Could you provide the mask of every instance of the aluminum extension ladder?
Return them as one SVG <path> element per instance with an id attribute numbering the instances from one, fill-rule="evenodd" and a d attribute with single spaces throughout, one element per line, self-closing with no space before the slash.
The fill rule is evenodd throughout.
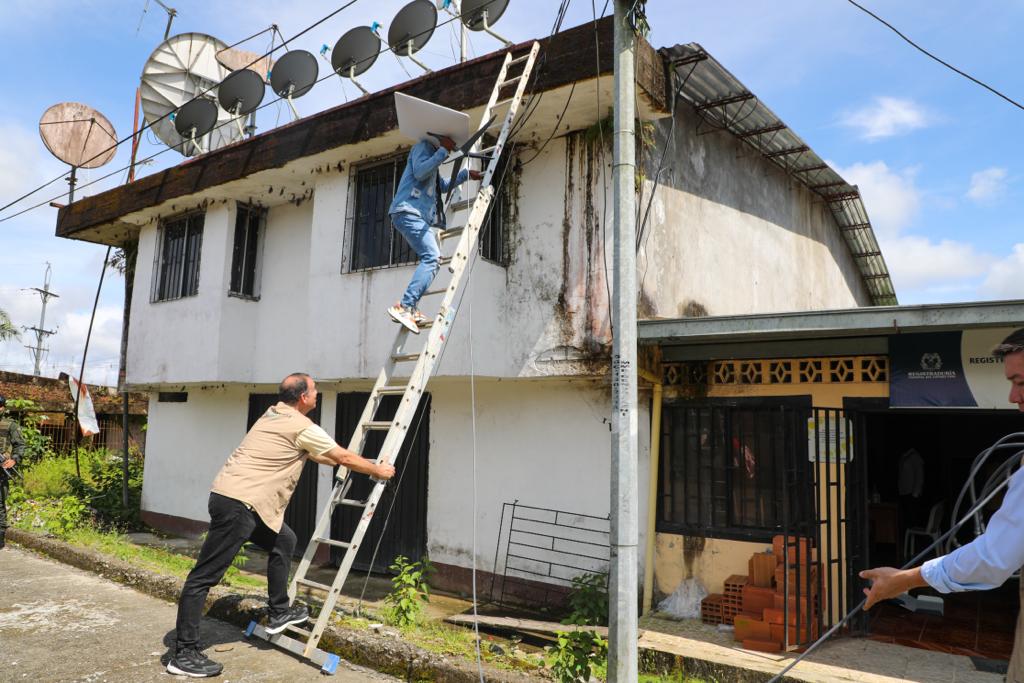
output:
<path id="1" fill-rule="evenodd" d="M 393 464 L 403 444 L 426 386 L 440 358 L 456 315 L 455 299 L 463 276 L 478 246 L 479 232 L 494 194 L 491 182 L 504 146 L 522 101 L 540 46 L 535 41 L 527 52 L 516 58 L 508 51 L 480 121 L 489 123 L 496 112 L 507 106 L 495 144 L 481 150 L 482 138 L 477 140 L 467 156 L 487 163 L 465 226 L 441 230 L 440 239 L 443 253 L 446 241 L 458 238 L 453 254 L 440 259 L 441 265 L 447 265 L 450 278 L 448 285 L 426 291 L 423 297 L 442 296 L 438 314 L 420 327 L 429 331 L 425 344 L 419 351 L 411 351 L 407 344 L 419 338 L 400 325 L 387 360 L 377 378 L 348 448 L 360 454 L 363 450 L 368 432 L 376 430 L 387 432 L 377 461 Z M 279 634 L 267 634 L 264 627 L 253 621 L 246 630 L 246 635 L 260 637 L 320 666 L 323 673 L 333 674 L 340 660 L 338 656 L 319 649 L 318 644 L 332 616 L 336 603 L 384 490 L 386 482 L 376 482 L 366 500 L 345 498 L 352 478 L 342 475 L 336 479 L 329 502 L 319 517 L 315 530 L 289 587 L 289 598 L 294 599 L 299 586 L 317 589 L 327 594 L 312 630 L 291 625 Z M 320 545 L 344 549 L 343 559 L 331 586 L 306 578 L 313 558 Z M 363 513 L 350 541 L 330 539 L 332 513 L 339 505 L 362 509 Z M 403 396 L 392 421 L 374 420 L 383 396 Z M 501 92 L 515 84 L 517 89 L 511 97 L 499 100 Z M 521 73 L 510 77 L 509 70 L 522 64 Z M 414 364 L 411 373 L 401 373 L 396 369 Z"/>

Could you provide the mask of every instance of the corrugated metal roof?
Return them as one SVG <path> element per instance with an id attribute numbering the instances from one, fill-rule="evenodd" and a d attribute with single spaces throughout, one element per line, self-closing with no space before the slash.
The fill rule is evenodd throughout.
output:
<path id="1" fill-rule="evenodd" d="M 896 305 L 898 301 L 888 270 L 857 187 L 847 182 L 736 78 L 696 42 L 659 50 L 681 84 L 680 95 L 694 106 L 697 112 L 710 127 L 726 130 L 756 149 L 766 158 L 822 198 L 828 205 L 859 269 L 873 305 Z"/>

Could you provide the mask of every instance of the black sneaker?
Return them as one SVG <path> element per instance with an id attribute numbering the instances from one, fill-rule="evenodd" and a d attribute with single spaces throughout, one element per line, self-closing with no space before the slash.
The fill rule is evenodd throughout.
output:
<path id="1" fill-rule="evenodd" d="M 196 648 L 190 647 L 177 652 L 168 662 L 166 666 L 166 671 L 171 674 L 188 676 L 197 678 L 218 676 L 223 671 L 223 665 L 212 660 Z"/>
<path id="2" fill-rule="evenodd" d="M 303 605 L 294 605 L 277 615 L 271 615 L 265 630 L 269 634 L 276 634 L 284 631 L 287 626 L 299 624 L 308 620 L 308 609 Z"/>

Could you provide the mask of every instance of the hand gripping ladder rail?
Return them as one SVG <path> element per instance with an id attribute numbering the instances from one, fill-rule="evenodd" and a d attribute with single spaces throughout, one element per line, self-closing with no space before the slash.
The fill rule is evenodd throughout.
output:
<path id="1" fill-rule="evenodd" d="M 539 44 L 534 42 L 527 53 L 517 57 L 507 53 L 481 119 L 483 123 L 500 116 L 500 110 L 507 107 L 495 144 L 482 150 L 479 138 L 467 156 L 487 162 L 480 189 L 473 202 L 465 225 L 440 232 L 441 245 L 454 238 L 458 239 L 453 255 L 440 258 L 440 264 L 448 266 L 450 281 L 446 286 L 426 291 L 424 297 L 442 295 L 439 311 L 431 321 L 420 326 L 430 331 L 422 350 L 411 352 L 406 345 L 415 339 L 404 326 L 400 326 L 387 360 L 376 380 L 349 446 L 355 452 L 363 452 L 368 432 L 376 430 L 387 432 L 377 461 L 393 464 L 403 444 L 428 381 L 432 375 L 446 343 L 456 314 L 455 300 L 461 280 L 478 245 L 479 232 L 494 194 L 491 181 L 522 99 L 539 50 Z M 312 537 L 289 587 L 289 595 L 293 600 L 299 586 L 317 589 L 326 593 L 322 608 L 311 631 L 291 625 L 283 632 L 271 635 L 254 620 L 245 633 L 263 638 L 320 666 L 323 673 L 333 674 L 339 662 L 339 656 L 322 651 L 318 646 L 385 487 L 385 482 L 376 482 L 366 500 L 346 498 L 352 477 L 338 475 L 329 502 L 321 514 Z M 312 560 L 320 544 L 344 549 L 343 559 L 331 586 L 306 578 Z M 330 539 L 332 512 L 340 505 L 364 510 L 350 541 Z M 382 397 L 392 395 L 403 396 L 393 421 L 374 420 Z M 515 84 L 516 88 L 512 97 L 499 100 L 500 94 Z M 409 362 L 415 364 L 411 373 L 396 372 L 397 367 L 408 367 Z M 520 65 L 523 71 L 512 77 L 508 72 Z"/>

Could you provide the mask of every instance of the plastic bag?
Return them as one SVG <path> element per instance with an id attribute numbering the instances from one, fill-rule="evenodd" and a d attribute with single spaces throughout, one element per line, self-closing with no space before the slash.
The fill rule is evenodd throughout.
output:
<path id="1" fill-rule="evenodd" d="M 692 577 L 681 582 L 674 592 L 663 600 L 658 606 L 658 610 L 676 619 L 700 618 L 701 601 L 709 594 L 698 579 Z"/>

